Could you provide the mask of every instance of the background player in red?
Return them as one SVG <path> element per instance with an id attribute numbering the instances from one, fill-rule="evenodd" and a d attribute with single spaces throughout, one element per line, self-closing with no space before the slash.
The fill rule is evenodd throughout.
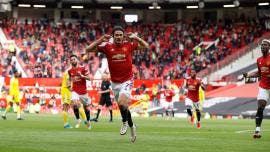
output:
<path id="1" fill-rule="evenodd" d="M 132 54 L 134 50 L 140 49 L 144 49 L 149 48 L 149 44 L 135 34 L 133 33 L 129 33 L 126 35 L 123 28 L 119 26 L 115 26 L 112 32 L 112 36 L 106 34 L 102 36 L 98 39 L 89 45 L 86 49 L 89 52 L 98 50 L 106 55 L 108 62 L 109 69 L 111 77 L 112 84 L 112 88 L 114 92 L 115 98 L 118 104 L 122 118 L 123 125 L 120 130 L 120 135 L 125 135 L 129 126 L 131 129 L 131 142 L 135 142 L 136 138 L 136 127 L 133 123 L 130 111 L 129 112 L 128 104 L 130 100 L 133 83 L 132 59 Z M 113 38 L 113 42 L 111 44 L 108 40 Z M 125 41 L 125 37 L 127 37 L 129 41 Z"/>
<path id="2" fill-rule="evenodd" d="M 244 76 L 244 77 L 248 78 L 259 77 L 260 79 L 259 86 L 259 90 L 257 98 L 258 103 L 258 107 L 256 115 L 256 121 L 255 119 L 256 127 L 255 132 L 253 136 L 253 138 L 261 138 L 261 125 L 263 118 L 263 112 L 267 103 L 268 100 L 269 102 L 270 96 L 270 57 L 269 53 L 270 45 L 270 40 L 264 39 L 261 44 L 261 48 L 262 56 L 257 59 L 257 63 L 258 71 L 255 72 L 250 74 L 245 73 Z"/>
<path id="3" fill-rule="evenodd" d="M 165 86 L 164 94 L 166 102 L 167 102 L 167 106 L 165 108 L 166 115 L 169 116 L 174 117 L 174 108 L 172 98 L 173 98 L 175 94 L 173 89 L 169 87 Z M 170 112 L 172 113 L 169 113 Z"/>
<path id="4" fill-rule="evenodd" d="M 90 112 L 89 108 L 90 100 L 88 96 L 87 91 L 86 80 L 90 80 L 90 78 L 88 70 L 86 67 L 82 66 L 79 65 L 78 57 L 75 55 L 71 55 L 70 57 L 71 67 L 68 71 L 70 83 L 72 87 L 71 88 L 72 92 L 71 99 L 74 109 L 74 112 L 78 122 L 77 121 L 77 125 L 74 127 L 78 128 L 80 123 L 79 114 L 79 110 L 82 103 L 86 117 L 87 121 L 86 119 L 85 124 L 87 125 L 88 129 L 91 129 L 90 120 Z M 76 107 L 77 105 L 77 109 Z"/>
<path id="5" fill-rule="evenodd" d="M 191 70 L 190 77 L 186 78 L 184 83 L 184 87 L 187 89 L 187 93 L 185 101 L 185 105 L 187 109 L 187 114 L 188 112 L 189 119 L 192 124 L 194 123 L 194 117 L 192 113 L 193 106 L 196 111 L 197 119 L 197 128 L 201 128 L 200 118 L 201 118 L 200 106 L 199 97 L 199 89 L 201 86 L 204 91 L 204 86 L 201 80 L 201 79 L 196 77 L 196 72 L 195 70 Z"/>

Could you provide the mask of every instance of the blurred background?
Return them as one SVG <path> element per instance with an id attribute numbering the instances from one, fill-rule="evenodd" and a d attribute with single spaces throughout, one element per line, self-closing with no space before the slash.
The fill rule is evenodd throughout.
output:
<path id="1" fill-rule="evenodd" d="M 198 77 L 202 78 L 207 87 L 206 91 L 200 94 L 204 114 L 204 118 L 253 118 L 257 108 L 256 98 L 258 90 L 257 79 L 243 79 L 242 73 L 256 71 L 256 59 L 261 56 L 260 45 L 262 39 L 270 39 L 270 12 L 269 1 L 264 0 L 137 0 L 29 0 L 0 0 L 0 72 L 1 76 L 0 85 L 2 92 L 0 103 L 0 110 L 6 106 L 6 96 L 9 86 L 9 80 L 16 71 L 21 74 L 20 82 L 22 103 L 26 112 L 48 112 L 46 104 L 53 103 L 56 111 L 61 110 L 61 97 L 59 91 L 63 72 L 69 67 L 69 56 L 74 53 L 78 55 L 83 65 L 87 66 L 95 80 L 88 82 L 89 95 L 91 98 L 94 112 L 99 99 L 98 91 L 101 83 L 101 75 L 108 70 L 107 61 L 104 54 L 98 53 L 85 53 L 85 47 L 104 34 L 110 34 L 115 25 L 122 25 L 127 32 L 134 32 L 149 43 L 150 48 L 146 50 L 137 50 L 133 55 L 134 86 L 131 107 L 134 115 L 147 117 L 152 116 L 163 116 L 166 102 L 165 90 L 171 89 L 174 93 L 172 100 L 176 112 L 174 117 L 186 117 L 184 102 L 185 97 L 182 89 L 183 79 L 189 75 L 191 69 L 195 69 Z M 270 106 L 268 105 L 265 111 L 265 118 L 270 117 Z M 114 109 L 118 108 L 114 102 Z"/>

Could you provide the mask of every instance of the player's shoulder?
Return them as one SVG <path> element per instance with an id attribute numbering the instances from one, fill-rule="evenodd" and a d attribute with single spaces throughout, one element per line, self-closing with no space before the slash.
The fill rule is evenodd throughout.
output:
<path id="1" fill-rule="evenodd" d="M 188 80 L 192 78 L 189 76 L 187 76 L 183 79 Z"/>
<path id="2" fill-rule="evenodd" d="M 257 58 L 257 62 L 258 62 L 262 60 L 262 56 Z"/>
<path id="3" fill-rule="evenodd" d="M 197 82 L 198 81 L 202 81 L 203 80 L 199 77 L 196 77 Z"/>
<path id="4" fill-rule="evenodd" d="M 68 74 L 69 70 L 70 72 L 71 67 L 67 68 L 64 72 L 64 74 Z"/>

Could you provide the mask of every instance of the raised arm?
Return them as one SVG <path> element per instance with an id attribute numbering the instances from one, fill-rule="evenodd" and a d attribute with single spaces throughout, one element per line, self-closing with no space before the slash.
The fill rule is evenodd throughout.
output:
<path id="1" fill-rule="evenodd" d="M 187 85 L 187 81 L 188 80 L 184 79 L 183 84 L 181 88 L 181 94 L 186 95 L 188 91 Z"/>
<path id="2" fill-rule="evenodd" d="M 136 35 L 137 34 L 131 33 L 129 33 L 127 34 L 130 39 L 136 39 L 134 40 L 138 41 L 139 44 L 138 49 L 148 49 L 149 48 L 149 44 L 141 38 Z"/>
<path id="3" fill-rule="evenodd" d="M 111 37 L 112 36 L 106 34 L 102 36 L 98 39 L 93 42 L 86 48 L 86 52 L 93 52 L 97 51 L 97 46 L 101 44 L 103 42 L 108 42 L 108 41 Z"/>

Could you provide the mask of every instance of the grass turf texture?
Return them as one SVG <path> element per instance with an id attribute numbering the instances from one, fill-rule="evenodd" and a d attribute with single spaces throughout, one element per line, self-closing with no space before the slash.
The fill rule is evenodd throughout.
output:
<path id="1" fill-rule="evenodd" d="M 82 123 L 80 129 L 64 129 L 61 115 L 37 114 L 24 114 L 25 120 L 21 121 L 16 120 L 15 114 L 8 114 L 8 120 L 0 120 L 0 152 L 88 152 L 122 152 L 120 151 L 130 152 L 193 152 L 197 151 L 202 152 L 252 152 L 269 151 L 270 147 L 270 120 L 263 120 L 263 130 L 261 139 L 253 139 L 252 137 L 254 126 L 254 120 L 249 119 L 241 120 L 202 120 L 202 129 L 197 129 L 188 123 L 186 119 L 166 120 L 163 118 L 134 118 L 137 125 L 137 139 L 135 143 L 129 142 L 130 133 L 129 129 L 127 135 L 122 136 L 119 134 L 120 124 L 120 119 L 115 119 L 113 123 L 109 123 L 107 119 L 102 119 L 97 123 L 92 123 L 92 130 L 88 130 Z M 75 122 L 70 117 L 73 127 Z"/>

